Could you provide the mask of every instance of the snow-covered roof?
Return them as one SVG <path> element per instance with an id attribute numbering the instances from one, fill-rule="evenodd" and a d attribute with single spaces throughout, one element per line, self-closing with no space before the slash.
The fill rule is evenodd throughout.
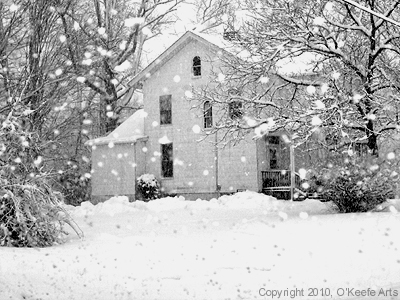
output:
<path id="1" fill-rule="evenodd" d="M 112 144 L 133 143 L 137 141 L 137 140 L 147 138 L 144 133 L 144 119 L 146 118 L 147 114 L 142 108 L 134 113 L 121 124 L 113 131 L 107 136 L 94 139 L 88 141 L 84 144 L 89 146 L 96 145 L 100 145 L 114 143 Z"/>

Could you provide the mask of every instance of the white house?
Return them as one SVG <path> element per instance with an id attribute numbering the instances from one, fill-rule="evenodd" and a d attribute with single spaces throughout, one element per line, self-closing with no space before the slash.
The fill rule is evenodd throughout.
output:
<path id="1" fill-rule="evenodd" d="M 143 110 L 136 112 L 107 137 L 89 141 L 92 146 L 92 195 L 94 203 L 115 195 L 128 195 L 132 200 L 136 198 L 136 178 L 145 173 L 154 174 L 160 183 L 163 193 L 173 195 L 184 195 L 187 199 L 210 198 L 222 193 L 230 193 L 242 190 L 262 191 L 270 188 L 290 185 L 289 156 L 289 146 L 277 135 L 255 140 L 250 136 L 235 146 L 229 145 L 222 149 L 216 146 L 214 142 L 218 137 L 212 136 L 200 142 L 203 132 L 214 125 L 216 111 L 208 103 L 204 103 L 203 111 L 193 110 L 193 104 L 187 97 L 192 89 L 208 84 L 211 68 L 217 68 L 221 55 L 229 55 L 228 45 L 223 39 L 187 32 L 145 69 L 134 78 L 132 85 L 140 81 L 143 85 Z"/>

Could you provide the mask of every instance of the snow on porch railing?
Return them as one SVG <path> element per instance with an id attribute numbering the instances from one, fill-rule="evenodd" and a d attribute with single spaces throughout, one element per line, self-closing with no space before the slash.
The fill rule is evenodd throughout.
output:
<path id="1" fill-rule="evenodd" d="M 281 188 L 285 187 L 289 189 L 291 185 L 290 179 L 291 177 L 291 171 L 289 170 L 270 170 L 266 171 L 261 171 L 263 189 L 266 189 Z M 300 177 L 298 173 L 295 173 L 295 187 L 298 188 L 300 187 Z"/>

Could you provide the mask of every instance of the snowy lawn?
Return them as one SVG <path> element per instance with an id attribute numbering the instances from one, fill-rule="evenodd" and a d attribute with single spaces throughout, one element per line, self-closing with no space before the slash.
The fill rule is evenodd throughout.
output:
<path id="1" fill-rule="evenodd" d="M 85 234 L 84 240 L 80 240 L 71 229 L 66 244 L 49 248 L 36 249 L 0 248 L 0 299 L 55 299 L 59 300 L 114 299 L 400 299 L 400 212 L 399 201 L 390 202 L 384 212 L 356 214 L 333 214 L 329 204 L 313 200 L 301 202 L 279 201 L 270 197 L 250 192 L 244 192 L 231 196 L 226 196 L 208 201 L 186 201 L 182 198 L 164 198 L 147 203 L 141 202 L 128 203 L 125 197 L 114 198 L 95 206 L 84 202 L 81 207 L 68 209 Z"/>

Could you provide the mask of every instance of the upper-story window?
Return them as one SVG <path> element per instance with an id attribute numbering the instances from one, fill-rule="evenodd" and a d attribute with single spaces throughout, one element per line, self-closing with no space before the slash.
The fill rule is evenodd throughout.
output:
<path id="1" fill-rule="evenodd" d="M 162 95 L 164 96 L 160 96 L 159 100 L 160 104 L 160 123 L 161 125 L 172 124 L 172 110 L 171 95 Z"/>
<path id="2" fill-rule="evenodd" d="M 201 58 L 199 56 L 195 56 L 193 59 L 193 76 L 201 76 Z"/>
<path id="3" fill-rule="evenodd" d="M 213 126 L 213 122 L 212 107 L 210 101 L 206 101 L 204 104 L 203 111 L 204 109 L 204 128 L 210 128 Z"/>
<path id="4" fill-rule="evenodd" d="M 242 117 L 243 113 L 243 107 L 242 102 L 238 101 L 233 101 L 229 103 L 229 108 L 228 106 L 229 112 L 228 110 L 229 116 L 232 120 L 239 119 Z"/>
<path id="5" fill-rule="evenodd" d="M 242 102 L 238 99 L 240 95 L 241 94 L 239 90 L 233 88 L 228 91 L 228 93 L 230 97 L 230 101 L 228 105 L 228 113 L 229 117 L 233 120 L 242 118 L 243 112 L 243 106 Z"/>

